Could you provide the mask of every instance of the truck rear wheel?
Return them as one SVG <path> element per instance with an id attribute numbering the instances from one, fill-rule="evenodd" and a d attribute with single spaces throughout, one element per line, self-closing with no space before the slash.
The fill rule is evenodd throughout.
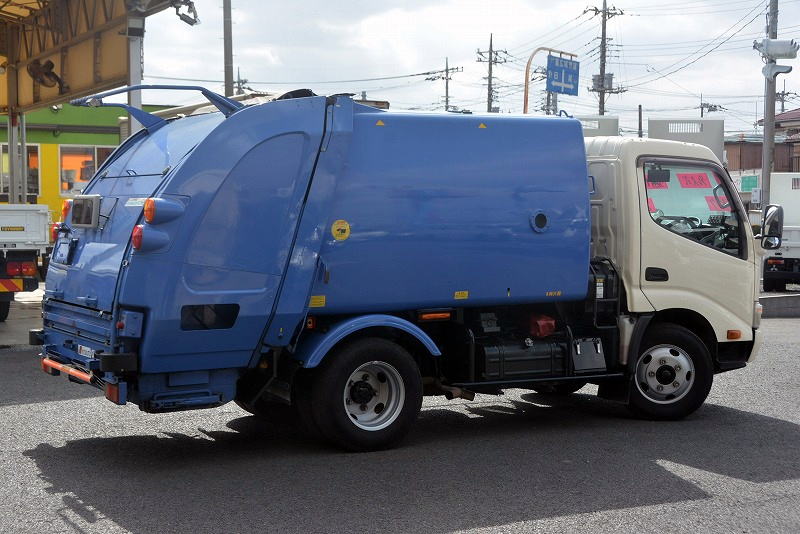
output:
<path id="1" fill-rule="evenodd" d="M 685 417 L 699 408 L 708 396 L 713 382 L 713 368 L 708 349 L 696 335 L 684 327 L 669 323 L 655 325 L 648 330 L 642 342 L 643 349 L 637 360 L 631 386 L 629 408 L 638 416 L 650 419 L 673 420 Z"/>
<path id="2" fill-rule="evenodd" d="M 409 353 L 399 345 L 381 338 L 365 338 L 346 345 L 334 353 L 328 355 L 313 375 L 310 406 L 315 424 L 324 438 L 338 446 L 353 451 L 365 451 L 385 449 L 398 444 L 409 430 L 420 410 L 422 399 L 422 384 L 418 366 Z"/>
<path id="3" fill-rule="evenodd" d="M 7 318 L 9 314 L 10 306 L 10 301 L 0 301 L 0 322 L 4 322 Z"/>

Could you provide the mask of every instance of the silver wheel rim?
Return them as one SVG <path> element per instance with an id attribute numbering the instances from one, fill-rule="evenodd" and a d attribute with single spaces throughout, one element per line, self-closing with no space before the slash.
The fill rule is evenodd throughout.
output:
<path id="1" fill-rule="evenodd" d="M 659 404 L 670 404 L 679 401 L 690 391 L 695 379 L 695 370 L 692 360 L 682 348 L 672 345 L 665 344 L 655 346 L 643 352 L 637 361 L 636 372 L 636 385 L 640 393 L 650 401 Z"/>
<path id="2" fill-rule="evenodd" d="M 379 361 L 372 361 L 359 366 L 349 377 L 344 387 L 343 398 L 344 407 L 350 421 L 358 428 L 368 431 L 376 431 L 386 428 L 396 420 L 400 413 L 404 404 L 405 396 L 405 387 L 400 373 L 390 364 Z"/>

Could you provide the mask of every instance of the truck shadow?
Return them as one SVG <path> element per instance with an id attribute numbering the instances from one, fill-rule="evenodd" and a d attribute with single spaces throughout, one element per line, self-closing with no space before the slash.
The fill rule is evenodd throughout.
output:
<path id="1" fill-rule="evenodd" d="M 248 416 L 228 422 L 228 430 L 200 431 L 195 437 L 179 433 L 73 440 L 58 448 L 44 442 L 23 454 L 34 461 L 50 492 L 61 496 L 64 506 L 89 523 L 108 518 L 131 532 L 268 531 L 435 531 L 474 528 L 574 514 L 709 498 L 715 483 L 724 491 L 735 491 L 736 479 L 760 484 L 800 478 L 796 449 L 800 436 L 798 424 L 715 405 L 707 405 L 687 421 L 659 423 L 628 419 L 616 406 L 582 394 L 555 400 L 529 393 L 522 401 L 479 403 L 459 409 L 425 408 L 412 435 L 400 449 L 366 454 L 342 453 L 306 439 L 291 430 L 276 429 Z M 687 466 L 711 477 L 710 487 L 674 473 L 664 465 Z"/>

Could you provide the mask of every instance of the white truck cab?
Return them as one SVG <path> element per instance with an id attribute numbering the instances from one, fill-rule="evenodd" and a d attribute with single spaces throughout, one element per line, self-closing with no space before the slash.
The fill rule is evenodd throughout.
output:
<path id="1" fill-rule="evenodd" d="M 758 281 L 762 253 L 753 236 L 746 213 L 729 177 L 711 150 L 696 144 L 637 138 L 595 137 L 585 139 L 589 173 L 594 178 L 595 191 L 592 197 L 592 238 L 593 256 L 608 256 L 617 266 L 626 289 L 625 302 L 631 317 L 643 316 L 683 326 L 702 338 L 715 362 L 717 372 L 742 367 L 755 356 L 760 345 Z"/>

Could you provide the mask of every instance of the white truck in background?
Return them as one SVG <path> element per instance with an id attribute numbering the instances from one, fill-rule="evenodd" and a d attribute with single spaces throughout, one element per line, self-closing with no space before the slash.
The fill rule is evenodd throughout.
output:
<path id="1" fill-rule="evenodd" d="M 800 173 L 772 173 L 770 183 L 770 202 L 782 205 L 784 209 L 784 233 L 781 247 L 765 255 L 763 266 L 763 288 L 765 292 L 780 291 L 785 291 L 787 283 L 794 284 L 800 284 Z"/>
<path id="2" fill-rule="evenodd" d="M 51 247 L 50 242 L 50 214 L 47 206 L 35 204 L 15 204 L 11 205 L 0 205 L 0 322 L 5 321 L 8 316 L 11 302 L 14 298 L 15 293 L 22 291 L 32 291 L 38 288 L 39 274 L 46 272 Z"/>

